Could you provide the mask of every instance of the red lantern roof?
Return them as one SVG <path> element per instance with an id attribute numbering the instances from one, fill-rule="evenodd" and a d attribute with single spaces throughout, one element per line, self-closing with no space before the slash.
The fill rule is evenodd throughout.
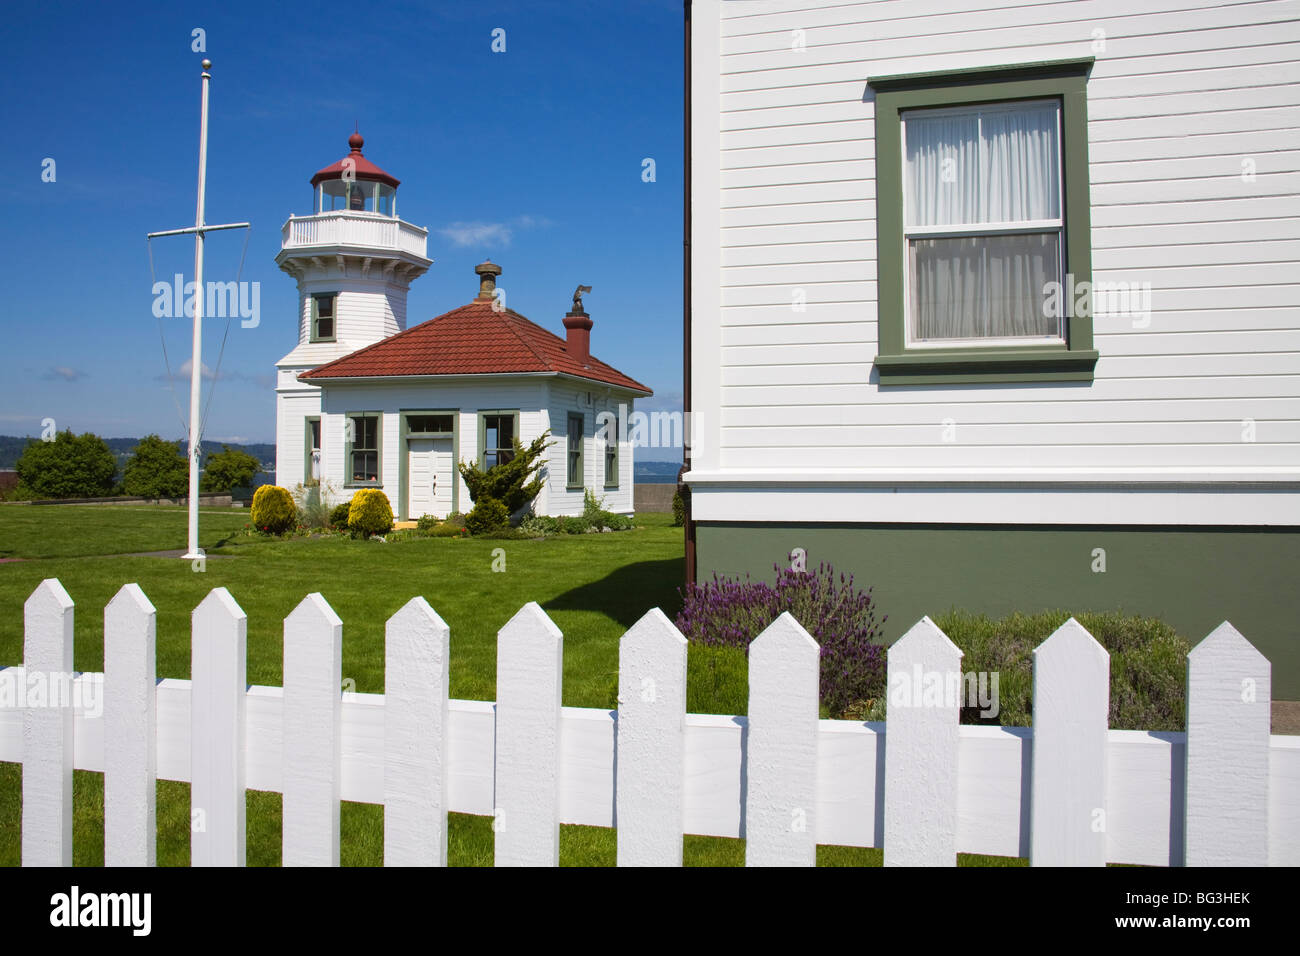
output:
<path id="1" fill-rule="evenodd" d="M 395 188 L 399 185 L 400 181 L 377 166 L 364 157 L 361 151 L 364 141 L 359 132 L 354 132 L 348 140 L 351 151 L 347 156 L 317 172 L 310 181 L 313 188 L 325 180 L 342 179 L 345 170 L 350 169 L 354 172 L 357 179 L 382 182 Z"/>

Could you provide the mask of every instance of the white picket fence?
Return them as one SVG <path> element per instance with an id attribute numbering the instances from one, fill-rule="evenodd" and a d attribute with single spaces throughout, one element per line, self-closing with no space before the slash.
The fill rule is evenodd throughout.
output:
<path id="1" fill-rule="evenodd" d="M 816 844 L 883 847 L 886 865 L 954 865 L 957 852 L 1029 857 L 1034 864 L 1300 865 L 1300 737 L 1270 736 L 1270 663 L 1225 622 L 1188 655 L 1187 733 L 1107 730 L 1109 655 L 1077 622 L 1070 620 L 1034 651 L 1034 729 L 958 725 L 958 702 L 918 696 L 909 707 L 891 701 L 886 724 L 818 719 L 818 646 L 787 613 L 751 645 L 748 717 L 686 714 L 687 644 L 658 608 L 649 612 L 620 639 L 619 710 L 561 707 L 563 635 L 536 603 L 528 603 L 498 633 L 497 703 L 448 698 L 449 629 L 422 597 L 411 600 L 386 624 L 386 694 L 341 692 L 342 622 L 319 594 L 308 595 L 284 622 L 284 687 L 246 686 L 246 616 L 225 588 L 213 589 L 192 615 L 192 680 L 155 679 L 155 609 L 137 584 L 124 585 L 104 611 L 105 672 L 77 675 L 103 694 L 102 716 L 73 707 L 0 708 L 0 760 L 23 763 L 22 862 L 26 865 L 71 865 L 73 768 L 104 772 L 105 860 L 111 866 L 155 863 L 155 779 L 187 780 L 204 825 L 191 835 L 193 865 L 242 865 L 245 861 L 245 788 L 282 792 L 284 865 L 338 865 L 340 799 L 384 805 L 386 864 L 445 865 L 447 811 L 493 816 L 497 865 L 557 865 L 560 823 L 616 826 L 619 865 L 681 865 L 684 833 L 746 838 L 747 865 L 813 865 Z M 74 604 L 58 580 L 46 579 L 25 604 L 25 667 L 0 670 L 11 681 L 72 671 Z M 927 617 L 888 650 L 889 682 L 959 673 L 961 653 Z"/>

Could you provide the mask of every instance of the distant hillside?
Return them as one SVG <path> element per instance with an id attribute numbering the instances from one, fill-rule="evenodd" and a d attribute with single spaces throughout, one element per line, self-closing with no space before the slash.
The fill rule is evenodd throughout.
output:
<path id="1" fill-rule="evenodd" d="M 31 437 L 0 436 L 0 469 L 13 469 Z M 245 452 L 255 457 L 261 462 L 264 469 L 273 469 L 275 460 L 275 445 L 270 443 L 258 443 L 242 445 L 235 443 L 225 443 L 229 448 Z M 108 438 L 104 441 L 117 458 L 119 474 L 124 467 L 132 449 L 138 444 L 140 438 Z M 206 463 L 207 458 L 210 454 L 222 451 L 222 442 L 214 442 L 205 446 L 203 450 L 202 463 Z M 182 453 L 186 449 L 182 445 Z"/>
<path id="2" fill-rule="evenodd" d="M 646 461 L 634 459 L 634 479 L 639 482 L 646 483 L 675 483 L 682 463 L 671 461 Z"/>

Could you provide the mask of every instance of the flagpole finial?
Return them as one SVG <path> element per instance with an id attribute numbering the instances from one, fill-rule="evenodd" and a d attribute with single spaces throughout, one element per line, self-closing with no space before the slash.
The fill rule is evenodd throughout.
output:
<path id="1" fill-rule="evenodd" d="M 212 66 L 212 60 L 204 58 L 201 62 L 201 66 L 204 71 L 210 70 Z"/>

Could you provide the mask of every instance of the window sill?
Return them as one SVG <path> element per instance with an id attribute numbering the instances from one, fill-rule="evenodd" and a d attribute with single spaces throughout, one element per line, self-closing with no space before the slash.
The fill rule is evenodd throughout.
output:
<path id="1" fill-rule="evenodd" d="M 375 482 L 345 482 L 343 488 L 348 489 L 382 488 L 384 483 L 377 481 Z"/>
<path id="2" fill-rule="evenodd" d="M 901 354 L 878 355 L 875 361 L 880 386 L 906 385 L 981 384 L 1051 382 L 1092 382 L 1099 353 L 1095 350 L 1033 349 L 1027 348 L 949 349 L 920 350 Z"/>

